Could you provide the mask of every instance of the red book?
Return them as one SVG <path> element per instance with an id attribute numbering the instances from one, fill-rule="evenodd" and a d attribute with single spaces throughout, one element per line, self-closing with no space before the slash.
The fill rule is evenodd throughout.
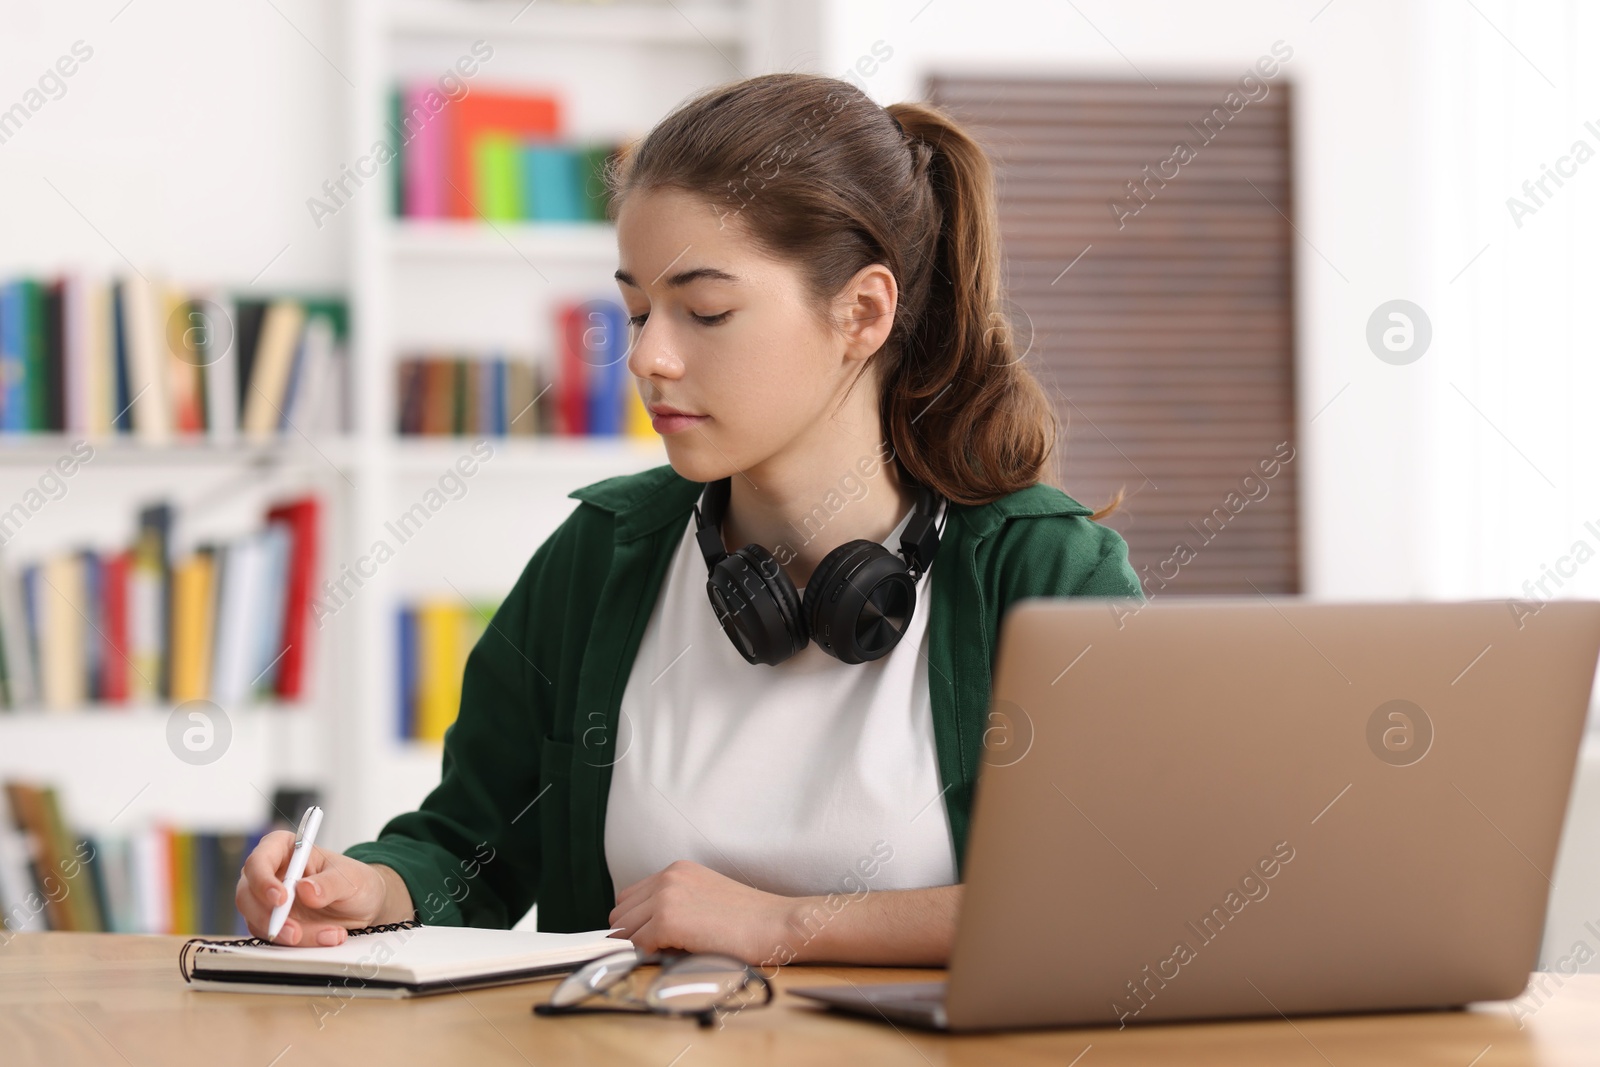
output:
<path id="1" fill-rule="evenodd" d="M 128 579 L 132 551 L 124 550 L 107 554 L 104 561 L 103 575 L 104 645 L 102 659 L 102 691 L 95 695 L 98 700 L 124 704 L 128 698 L 128 585 Z"/>
<path id="2" fill-rule="evenodd" d="M 587 326 L 580 305 L 568 302 L 559 305 L 560 343 L 559 373 L 556 387 L 558 418 L 558 433 L 565 435 L 581 435 L 588 433 L 587 414 L 587 397 L 590 369 L 584 357 L 584 331 Z"/>
<path id="3" fill-rule="evenodd" d="M 559 101 L 556 97 L 544 95 L 493 93 L 479 90 L 449 104 L 446 109 L 453 112 L 448 131 L 448 186 L 445 192 L 451 218 L 476 218 L 480 216 L 472 203 L 473 177 L 473 155 L 476 139 L 485 132 L 508 133 L 520 139 L 545 140 L 557 136 L 561 128 Z"/>
<path id="4" fill-rule="evenodd" d="M 267 521 L 285 523 L 289 529 L 290 548 L 282 633 L 279 648 L 283 650 L 276 677 L 276 693 L 286 701 L 300 698 L 304 690 L 309 613 L 317 564 L 319 503 L 315 496 L 307 496 L 275 506 L 268 511 Z"/>

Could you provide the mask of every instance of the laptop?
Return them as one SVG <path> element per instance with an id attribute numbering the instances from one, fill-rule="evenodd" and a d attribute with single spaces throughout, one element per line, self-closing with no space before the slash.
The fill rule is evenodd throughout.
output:
<path id="1" fill-rule="evenodd" d="M 1438 1009 L 1519 996 L 1537 962 L 1557 851 L 1600 653 L 1600 601 L 1340 603 L 1216 596 L 1144 603 L 1122 599 L 1026 598 L 1004 616 L 963 879 L 965 888 L 946 982 L 796 988 L 788 992 L 871 1018 L 953 1031 L 1052 1026 L 1118 1026 L 1209 1018 Z"/>

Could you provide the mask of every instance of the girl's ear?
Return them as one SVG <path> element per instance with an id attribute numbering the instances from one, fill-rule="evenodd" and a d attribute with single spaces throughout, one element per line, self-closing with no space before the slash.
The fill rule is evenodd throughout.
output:
<path id="1" fill-rule="evenodd" d="M 862 268 L 843 289 L 839 302 L 842 313 L 840 317 L 847 342 L 847 357 L 864 360 L 879 350 L 887 340 L 891 332 L 898 303 L 898 287 L 892 271 L 884 265 L 874 263 Z"/>

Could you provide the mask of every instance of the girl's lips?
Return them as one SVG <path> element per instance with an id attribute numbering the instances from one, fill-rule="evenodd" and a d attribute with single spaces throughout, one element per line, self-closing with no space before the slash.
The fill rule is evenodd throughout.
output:
<path id="1" fill-rule="evenodd" d="M 710 416 L 664 415 L 652 413 L 651 420 L 653 428 L 662 435 L 668 435 L 682 431 L 703 421 Z"/>

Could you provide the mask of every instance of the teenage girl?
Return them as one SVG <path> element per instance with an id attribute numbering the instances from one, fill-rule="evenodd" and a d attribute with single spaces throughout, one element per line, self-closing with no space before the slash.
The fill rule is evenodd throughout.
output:
<path id="1" fill-rule="evenodd" d="M 278 942 L 291 945 L 339 944 L 353 927 L 403 920 L 506 928 L 536 903 L 540 930 L 616 929 L 640 948 L 724 952 L 753 963 L 946 964 L 952 942 L 974 781 L 985 749 L 1026 728 L 1024 708 L 996 717 L 989 705 L 990 670 L 1003 611 L 1021 596 L 1143 596 L 1123 539 L 1094 513 L 1045 480 L 1059 424 L 1006 324 L 992 164 L 971 135 L 939 108 L 909 102 L 884 108 L 843 80 L 785 72 L 711 88 L 673 110 L 607 172 L 620 251 L 616 278 L 631 319 L 628 367 L 664 441 L 670 464 L 577 489 L 578 506 L 534 554 L 466 661 L 458 719 L 445 735 L 442 782 L 416 810 L 395 816 L 375 839 L 339 852 L 315 849 Z M 236 903 L 257 937 L 280 900 L 292 833 L 268 833 L 244 863 Z"/>

